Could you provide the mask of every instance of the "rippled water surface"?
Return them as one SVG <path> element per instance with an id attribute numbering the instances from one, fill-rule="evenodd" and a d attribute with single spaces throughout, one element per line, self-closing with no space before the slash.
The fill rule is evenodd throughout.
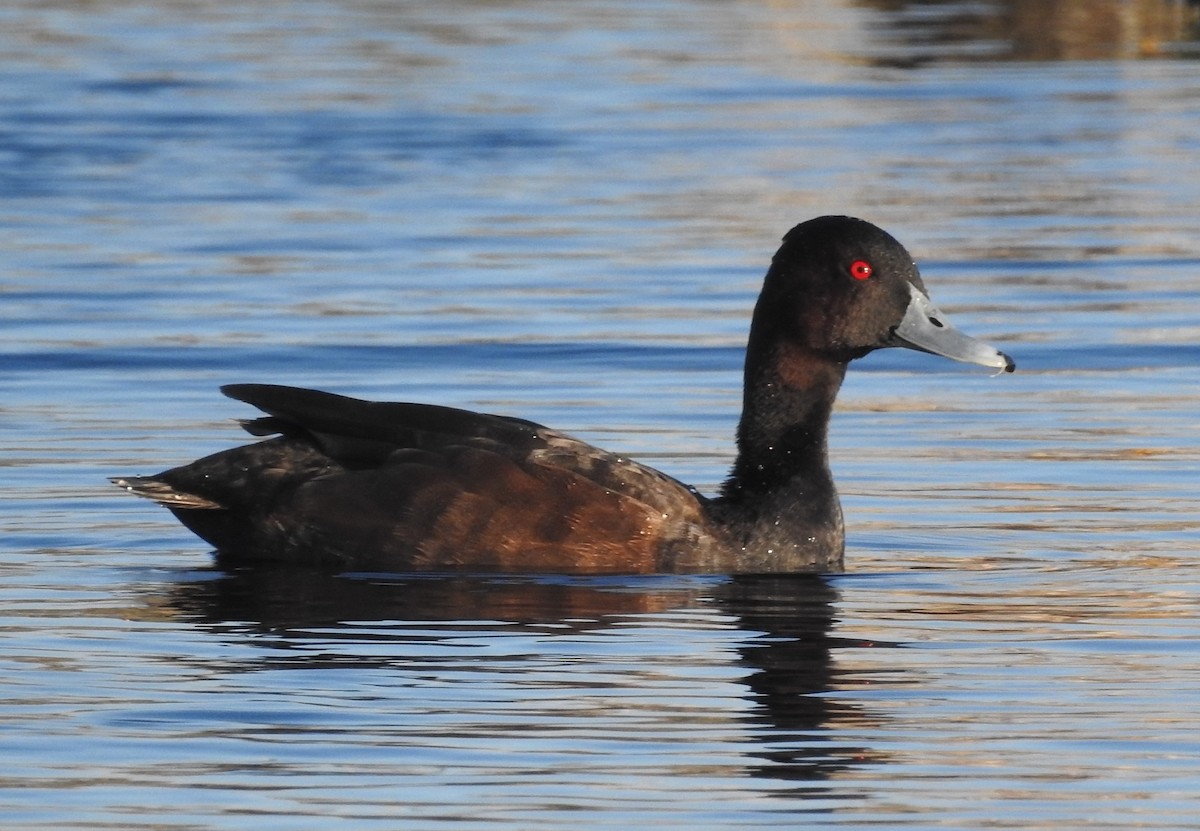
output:
<path id="1" fill-rule="evenodd" d="M 17 2 L 0 9 L 0 467 L 0 821 L 8 829 L 573 828 L 1198 828 L 1200 812 L 1200 415 L 1200 91 L 1194 5 L 1163 0 L 1025 3 L 489 2 Z M 848 521 L 847 575 L 821 579 L 459 577 L 216 570 L 206 548 L 162 510 L 110 488 L 105 476 L 156 471 L 241 441 L 232 419 L 250 414 L 215 389 L 227 381 L 272 381 L 526 415 L 639 458 L 711 491 L 730 464 L 748 312 L 777 239 L 796 221 L 827 212 L 863 215 L 895 233 L 917 256 L 934 297 L 961 327 L 1012 352 L 1019 372 L 1001 378 L 910 352 L 877 353 L 853 366 L 834 418 L 834 464 Z"/>

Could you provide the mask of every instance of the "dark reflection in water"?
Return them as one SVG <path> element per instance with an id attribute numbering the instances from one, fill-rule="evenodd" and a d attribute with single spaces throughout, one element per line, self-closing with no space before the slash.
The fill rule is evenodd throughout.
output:
<path id="1" fill-rule="evenodd" d="M 660 578 L 579 578 L 467 575 L 332 574 L 318 570 L 282 567 L 252 567 L 227 571 L 202 572 L 175 587 L 170 604 L 180 613 L 215 627 L 303 638 L 306 632 L 321 627 L 323 636 L 340 629 L 351 638 L 363 624 L 392 622 L 493 623 L 558 626 L 564 631 L 579 631 L 611 625 L 610 618 L 692 607 L 703 590 L 703 582 Z"/>
<path id="2" fill-rule="evenodd" d="M 747 718 L 759 729 L 757 737 L 764 745 L 763 751 L 753 753 L 768 762 L 754 769 L 758 775 L 793 780 L 823 779 L 854 764 L 880 761 L 880 754 L 867 748 L 839 745 L 834 752 L 820 740 L 823 730 L 840 724 L 859 723 L 869 717 L 860 709 L 823 694 L 835 689 L 836 672 L 833 661 L 834 650 L 877 645 L 831 635 L 839 592 L 826 581 L 815 575 L 763 576 L 733 578 L 713 593 L 722 608 L 735 617 L 742 631 L 761 633 L 745 642 L 740 651 L 743 663 L 754 671 L 745 680 L 756 706 Z"/>
<path id="3" fill-rule="evenodd" d="M 876 645 L 833 636 L 838 589 L 813 574 L 730 578 L 583 578 L 435 575 L 333 575 L 313 570 L 282 568 L 250 568 L 227 572 L 202 572 L 174 585 L 167 602 L 173 615 L 198 623 L 221 636 L 269 635 L 280 649 L 260 659 L 268 667 L 304 669 L 395 666 L 406 659 L 403 646 L 417 637 L 426 642 L 472 635 L 511 634 L 514 625 L 535 629 L 543 637 L 608 629 L 632 618 L 660 618 L 668 625 L 678 625 L 674 612 L 715 612 L 733 625 L 739 662 L 751 671 L 742 680 L 753 707 L 730 716 L 748 726 L 754 742 L 742 750 L 751 759 L 750 773 L 772 779 L 800 782 L 820 781 L 852 765 L 879 760 L 879 754 L 863 747 L 829 746 L 830 731 L 840 723 L 861 724 L 869 715 L 826 694 L 835 689 L 834 650 Z M 390 641 L 389 626 L 394 627 L 396 654 L 382 657 L 377 647 L 360 656 L 321 649 L 305 652 L 306 641 Z M 414 634 L 412 622 L 431 624 Z M 663 719 L 675 718 L 664 702 Z"/>
<path id="4" fill-rule="evenodd" d="M 882 65 L 920 65 L 941 60 L 1085 61 L 1158 57 L 1164 55 L 1196 54 L 1196 42 L 1200 34 L 1200 5 L 1193 0 L 999 0 L 981 3 L 967 3 L 945 0 L 860 0 L 859 5 L 883 12 L 883 22 L 894 48 L 874 55 L 871 62 Z"/>

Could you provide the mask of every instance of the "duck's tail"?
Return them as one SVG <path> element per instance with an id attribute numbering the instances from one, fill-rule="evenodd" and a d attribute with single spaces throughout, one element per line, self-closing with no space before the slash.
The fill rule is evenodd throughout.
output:
<path id="1" fill-rule="evenodd" d="M 196 494 L 178 490 L 158 477 L 110 477 L 110 481 L 119 487 L 134 495 L 152 500 L 165 507 L 177 509 L 220 509 L 226 507 L 209 499 Z"/>

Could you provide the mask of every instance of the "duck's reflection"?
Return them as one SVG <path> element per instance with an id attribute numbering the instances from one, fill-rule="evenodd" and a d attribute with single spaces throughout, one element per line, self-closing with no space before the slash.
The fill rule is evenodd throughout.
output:
<path id="1" fill-rule="evenodd" d="M 877 645 L 833 635 L 839 591 L 828 580 L 814 575 L 763 576 L 735 578 L 714 592 L 722 607 L 737 619 L 747 637 L 739 649 L 743 663 L 754 671 L 744 680 L 755 705 L 748 718 L 757 728 L 756 735 L 759 745 L 752 755 L 765 761 L 752 772 L 769 778 L 808 781 L 825 779 L 848 767 L 881 760 L 881 754 L 871 748 L 853 745 L 839 736 L 838 727 L 861 724 L 872 717 L 860 707 L 828 694 L 837 688 L 836 654 L 840 651 Z M 807 789 L 796 793 L 805 796 L 815 793 Z"/>
<path id="2" fill-rule="evenodd" d="M 336 574 L 314 569 L 257 566 L 225 571 L 218 570 L 194 572 L 174 586 L 169 606 L 206 624 L 239 628 L 264 634 L 301 636 L 318 627 L 327 632 L 341 628 L 352 635 L 360 623 L 414 621 L 543 625 L 570 630 L 582 630 L 611 625 L 613 618 L 641 614 L 652 614 L 694 605 L 698 597 L 721 581 L 710 578 L 653 577 L 605 578 L 536 577 L 496 575 Z"/>
<path id="3" fill-rule="evenodd" d="M 465 627 L 475 634 L 524 627 L 544 636 L 602 630 L 627 622 L 695 612 L 700 620 L 738 630 L 733 638 L 742 664 L 751 671 L 742 679 L 751 708 L 736 715 L 751 737 L 752 773 L 768 778 L 812 782 L 879 756 L 872 750 L 831 741 L 840 724 L 861 724 L 868 714 L 828 693 L 836 689 L 834 653 L 861 645 L 831 634 L 839 591 L 828 581 L 817 576 L 568 578 L 491 576 L 338 575 L 292 568 L 254 568 L 228 571 L 195 572 L 173 585 L 168 603 L 173 615 L 186 617 L 225 635 L 266 636 L 284 648 L 262 660 L 271 666 L 396 666 L 405 651 L 400 643 L 413 637 L 414 623 L 421 623 L 421 639 L 461 637 Z M 353 641 L 395 638 L 398 655 L 383 658 L 375 647 L 355 657 Z M 331 656 L 327 648 L 305 649 L 315 640 L 326 646 L 337 638 L 350 647 Z"/>

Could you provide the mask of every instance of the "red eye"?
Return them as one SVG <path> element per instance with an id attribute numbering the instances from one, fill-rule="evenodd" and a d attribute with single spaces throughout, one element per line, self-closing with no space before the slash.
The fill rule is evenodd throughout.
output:
<path id="1" fill-rule="evenodd" d="M 862 281 L 867 279 L 873 275 L 873 267 L 867 261 L 861 260 L 855 260 L 849 267 L 849 273 L 854 279 Z"/>

